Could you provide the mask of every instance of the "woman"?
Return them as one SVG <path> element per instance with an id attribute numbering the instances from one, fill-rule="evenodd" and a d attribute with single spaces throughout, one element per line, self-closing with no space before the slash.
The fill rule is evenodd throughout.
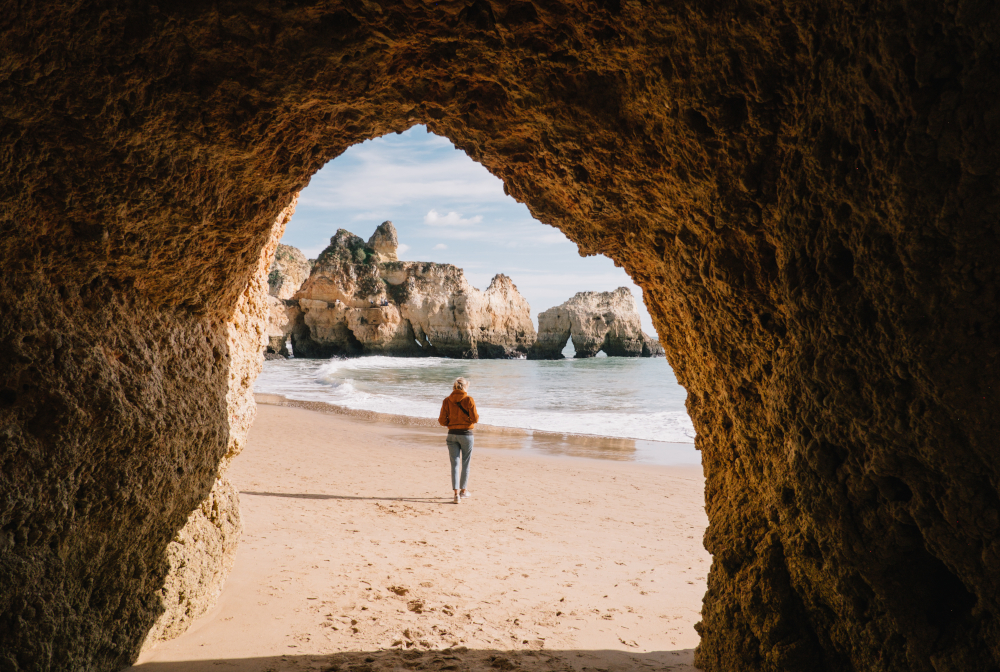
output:
<path id="1" fill-rule="evenodd" d="M 444 399 L 439 417 L 439 424 L 448 427 L 447 443 L 451 467 L 455 504 L 459 504 L 462 498 L 470 497 L 471 493 L 466 489 L 468 480 L 470 460 L 473 446 L 473 429 L 479 418 L 473 398 L 467 394 L 469 383 L 467 379 L 460 377 L 455 380 L 452 393 Z M 461 454 L 461 477 L 459 480 L 458 459 Z"/>

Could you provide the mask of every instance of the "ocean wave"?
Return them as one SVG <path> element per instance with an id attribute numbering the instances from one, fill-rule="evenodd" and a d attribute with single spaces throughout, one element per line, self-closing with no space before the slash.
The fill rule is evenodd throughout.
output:
<path id="1" fill-rule="evenodd" d="M 648 414 L 604 413 L 547 413 L 535 411 L 525 412 L 512 412 L 492 409 L 481 414 L 481 422 L 492 425 L 530 429 L 541 431 L 571 434 L 582 434 L 675 443 L 693 443 L 695 429 L 685 413 L 667 412 Z"/>
<path id="2" fill-rule="evenodd" d="M 328 360 L 319 369 L 319 375 L 329 375 L 337 371 L 350 370 L 409 369 L 432 368 L 439 368 L 444 364 L 453 360 L 435 357 L 415 357 L 367 356 L 354 358 L 336 358 Z"/>
<path id="3" fill-rule="evenodd" d="M 664 381 L 661 371 L 643 363 L 631 363 L 631 374 L 623 376 L 620 363 L 594 364 L 561 371 L 558 378 L 551 377 L 552 363 L 472 361 L 426 358 L 369 357 L 343 360 L 292 360 L 285 362 L 267 362 L 255 386 L 256 392 L 279 394 L 293 400 L 326 402 L 350 409 L 426 418 L 437 418 L 442 400 L 454 375 L 474 375 L 478 385 L 475 394 L 482 424 L 558 433 L 591 435 L 675 443 L 693 443 L 695 431 L 683 406 L 684 392 L 675 382 Z"/>

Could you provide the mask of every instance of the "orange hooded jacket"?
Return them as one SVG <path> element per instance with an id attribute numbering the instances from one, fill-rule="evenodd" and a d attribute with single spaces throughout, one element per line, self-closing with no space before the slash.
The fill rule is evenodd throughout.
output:
<path id="1" fill-rule="evenodd" d="M 447 427 L 451 430 L 472 430 L 479 419 L 474 400 L 464 391 L 456 390 L 444 399 L 439 416 L 439 424 Z"/>

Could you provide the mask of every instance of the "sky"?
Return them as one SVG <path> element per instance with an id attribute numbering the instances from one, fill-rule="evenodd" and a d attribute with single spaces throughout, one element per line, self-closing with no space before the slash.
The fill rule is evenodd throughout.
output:
<path id="1" fill-rule="evenodd" d="M 308 258 L 316 258 L 340 227 L 367 240 L 382 221 L 393 221 L 400 241 L 399 258 L 406 261 L 428 261 L 453 264 L 463 269 L 470 284 L 484 291 L 496 273 L 508 275 L 529 303 L 536 327 L 538 313 L 562 303 L 579 291 L 609 291 L 625 285 L 638 300 L 643 331 L 655 337 L 651 319 L 642 302 L 642 292 L 622 269 L 604 256 L 579 257 L 577 246 L 557 229 L 534 220 L 526 207 L 504 193 L 502 182 L 444 138 L 428 132 L 424 126 L 416 126 L 401 134 L 391 134 L 356 145 L 323 167 L 301 193 L 297 208 L 281 242 L 301 249 Z"/>

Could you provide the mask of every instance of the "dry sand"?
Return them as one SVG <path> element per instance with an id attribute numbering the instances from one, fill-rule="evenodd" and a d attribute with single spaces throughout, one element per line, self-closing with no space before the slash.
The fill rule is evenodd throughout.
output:
<path id="1" fill-rule="evenodd" d="M 488 433 L 476 437 L 470 484 L 473 498 L 452 504 L 444 430 L 391 424 L 292 407 L 261 404 L 246 449 L 228 473 L 240 492 L 245 532 L 235 567 L 217 606 L 180 637 L 144 653 L 133 670 L 155 672 L 339 670 L 343 672 L 446 671 L 690 670 L 697 622 L 710 560 L 700 541 L 706 525 L 701 467 L 667 467 L 601 460 L 541 456 L 493 446 L 507 445 Z"/>

